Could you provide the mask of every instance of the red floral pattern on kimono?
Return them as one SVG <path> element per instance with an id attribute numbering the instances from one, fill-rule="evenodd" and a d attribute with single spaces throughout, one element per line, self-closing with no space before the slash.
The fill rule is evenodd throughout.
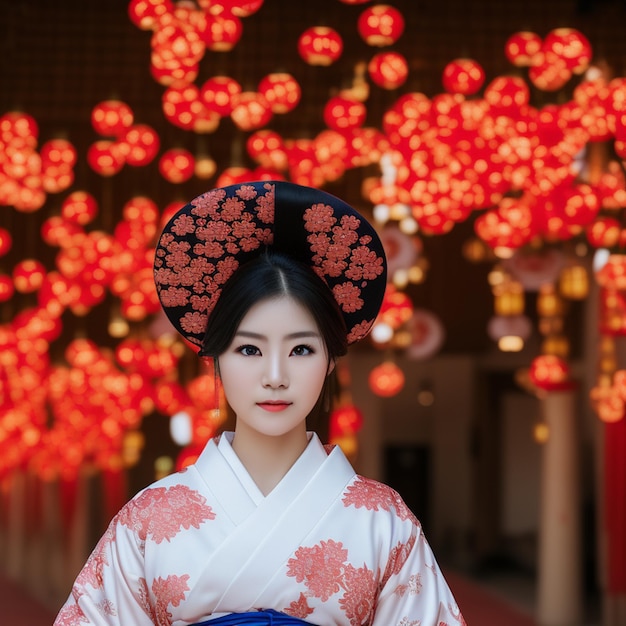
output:
<path id="1" fill-rule="evenodd" d="M 88 594 L 89 587 L 96 591 L 95 597 L 104 592 L 103 582 L 107 568 L 113 567 L 116 556 L 117 529 L 127 527 L 136 538 L 136 545 L 140 554 L 144 555 L 146 542 L 160 543 L 172 539 L 181 532 L 193 528 L 199 528 L 203 522 L 215 519 L 215 514 L 202 495 L 186 486 L 179 484 L 169 487 L 154 487 L 146 489 L 126 504 L 114 518 L 88 559 L 73 586 L 71 596 L 73 603 L 68 603 L 61 609 L 54 626 L 78 626 L 90 622 L 81 607 L 81 599 Z M 178 606 L 188 590 L 188 575 L 179 576 L 171 575 L 166 578 L 159 577 L 152 582 L 151 589 L 156 599 L 154 606 L 150 600 L 146 579 L 142 578 L 138 581 L 137 602 L 158 626 L 171 626 L 172 616 L 168 607 Z M 105 597 L 94 604 L 100 615 L 117 617 L 119 612 L 114 602 L 110 598 Z"/>
<path id="2" fill-rule="evenodd" d="M 295 578 L 297 582 L 303 582 L 309 591 L 300 595 L 298 603 L 293 603 L 284 610 L 294 616 L 304 618 L 313 611 L 305 601 L 305 597 L 316 597 L 324 602 L 336 594 L 341 594 L 339 603 L 349 621 L 351 626 L 360 626 L 368 621 L 375 608 L 374 598 L 377 585 L 373 572 L 364 566 L 357 569 L 348 561 L 348 551 L 344 549 L 342 543 L 329 540 L 311 547 L 302 547 L 297 550 L 294 557 L 287 562 L 287 575 Z"/>
<path id="3" fill-rule="evenodd" d="M 169 626 L 197 623 L 219 615 L 265 609 L 281 611 L 312 623 L 341 626 L 461 626 L 465 623 L 417 521 L 396 493 L 387 486 L 356 475 L 338 446 L 324 446 L 315 436 L 295 464 L 270 494 L 255 493 L 253 481 L 231 447 L 232 433 L 226 433 L 208 443 L 197 462 L 141 492 L 120 510 L 85 565 L 56 621 L 54 626 Z"/>
<path id="4" fill-rule="evenodd" d="M 344 505 L 358 508 L 363 507 L 367 509 L 376 511 L 381 510 L 390 511 L 395 510 L 396 514 L 403 520 L 411 520 L 415 525 L 419 525 L 418 521 L 397 492 L 388 486 L 384 484 L 368 478 L 358 476 L 352 485 L 349 486 L 343 499 Z"/>

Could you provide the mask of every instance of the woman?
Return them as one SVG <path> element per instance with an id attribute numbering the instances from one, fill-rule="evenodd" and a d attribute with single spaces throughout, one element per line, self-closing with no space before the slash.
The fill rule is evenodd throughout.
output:
<path id="1" fill-rule="evenodd" d="M 381 626 L 451 626 L 465 623 L 416 519 L 394 490 L 356 474 L 338 446 L 327 450 L 315 434 L 306 431 L 306 421 L 326 401 L 328 376 L 349 345 L 365 336 L 374 322 L 385 288 L 384 253 L 374 230 L 354 209 L 327 193 L 282 182 L 262 182 L 229 187 L 204 194 L 182 209 L 165 227 L 156 250 L 155 279 L 161 302 L 170 320 L 202 357 L 214 359 L 228 402 L 236 417 L 235 431 L 209 441 L 195 464 L 146 488 L 122 508 L 88 560 L 55 624 L 61 626 L 89 624 L 182 626 L 191 624 L 232 625 L 239 624 Z"/>

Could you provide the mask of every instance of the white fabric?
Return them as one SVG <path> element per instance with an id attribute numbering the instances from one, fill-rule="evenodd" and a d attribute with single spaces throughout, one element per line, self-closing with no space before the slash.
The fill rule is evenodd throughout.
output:
<path id="1" fill-rule="evenodd" d="M 180 473 L 167 477 L 139 493 L 117 514 L 78 577 L 68 599 L 55 621 L 55 626 L 144 626 L 181 626 L 235 612 L 273 608 L 320 626 L 454 626 L 465 624 L 416 519 L 395 491 L 380 483 L 356 475 L 338 446 L 328 453 L 317 437 L 312 436 L 304 452 L 273 491 L 264 497 L 231 448 L 231 433 L 225 433 L 218 442 L 211 440 L 196 463 Z"/>

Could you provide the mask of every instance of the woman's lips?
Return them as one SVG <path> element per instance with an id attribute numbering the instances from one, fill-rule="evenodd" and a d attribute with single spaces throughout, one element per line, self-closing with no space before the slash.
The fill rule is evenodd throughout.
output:
<path id="1" fill-rule="evenodd" d="M 279 402 L 265 402 L 257 403 L 258 406 L 263 409 L 270 412 L 279 412 L 284 410 L 292 404 L 288 402 L 277 401 Z"/>

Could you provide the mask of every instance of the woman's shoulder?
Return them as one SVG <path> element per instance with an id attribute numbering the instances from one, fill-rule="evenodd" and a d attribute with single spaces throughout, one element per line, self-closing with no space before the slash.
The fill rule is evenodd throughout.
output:
<path id="1" fill-rule="evenodd" d="M 358 510 L 371 512 L 373 514 L 390 516 L 402 522 L 407 522 L 419 526 L 419 522 L 397 491 L 385 483 L 357 474 L 346 486 L 342 496 L 344 506 Z"/>

